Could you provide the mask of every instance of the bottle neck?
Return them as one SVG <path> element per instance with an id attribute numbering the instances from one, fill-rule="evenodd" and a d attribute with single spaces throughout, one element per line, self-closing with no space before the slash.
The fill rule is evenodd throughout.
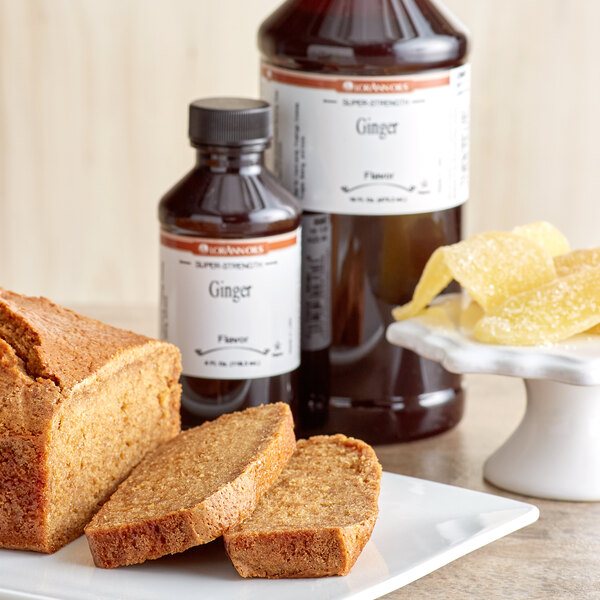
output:
<path id="1" fill-rule="evenodd" d="M 437 6 L 433 0 L 289 0 L 262 23 L 259 33 L 259 46 L 263 59 L 275 66 L 325 74 L 367 75 L 372 76 L 398 75 L 433 69 L 450 68 L 464 64 L 468 51 L 468 42 L 466 34 L 447 10 Z"/>
<path id="2" fill-rule="evenodd" d="M 267 147 L 266 143 L 254 145 L 234 147 L 212 146 L 196 146 L 196 167 L 202 169 L 208 170 L 215 173 L 237 173 L 245 175 L 252 175 L 257 174 L 264 168 L 264 152 Z"/>

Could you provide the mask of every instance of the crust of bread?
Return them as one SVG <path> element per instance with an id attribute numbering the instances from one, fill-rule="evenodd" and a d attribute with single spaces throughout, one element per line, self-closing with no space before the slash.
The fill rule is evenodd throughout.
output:
<path id="1" fill-rule="evenodd" d="M 251 514 L 260 498 L 275 481 L 296 448 L 290 407 L 282 403 L 251 408 L 241 412 L 221 416 L 216 420 L 184 432 L 145 458 L 85 529 L 92 556 L 97 567 L 108 568 L 139 563 L 166 555 L 180 552 L 216 538 Z M 256 440 L 245 440 L 250 444 L 256 443 L 256 448 L 237 472 L 232 470 L 223 474 L 223 482 L 215 489 L 209 489 L 204 497 L 202 485 L 189 503 L 177 497 L 177 488 L 187 486 L 186 479 L 195 467 L 191 461 L 211 461 L 210 453 L 200 453 L 192 458 L 189 448 L 204 442 L 210 434 L 216 441 L 214 450 L 218 453 L 231 452 L 234 459 L 236 450 L 228 438 L 232 426 L 238 426 L 242 419 L 262 419 L 268 412 L 275 425 L 259 435 Z M 183 468 L 177 481 L 171 483 L 171 488 L 154 491 L 165 500 L 165 506 L 148 514 L 128 512 L 127 507 L 140 504 L 139 486 L 148 482 L 150 476 L 160 481 L 163 474 L 167 477 L 175 462 Z"/>
<path id="2" fill-rule="evenodd" d="M 381 467 L 373 449 L 364 442 L 339 434 L 332 436 L 318 436 L 298 442 L 298 449 L 278 481 L 264 497 L 251 517 L 224 534 L 225 547 L 237 571 L 244 577 L 289 578 L 317 577 L 348 574 L 371 535 L 378 513 L 377 501 L 381 477 Z M 343 513 L 350 499 L 347 486 L 330 491 L 333 487 L 327 477 L 340 478 L 340 469 L 353 470 L 357 476 L 349 484 L 354 486 L 355 498 L 360 495 L 360 508 L 349 511 L 349 516 L 332 519 L 319 514 L 324 503 L 330 506 L 325 512 L 331 515 L 331 511 Z M 327 457 L 327 448 L 338 447 L 338 452 L 345 453 L 352 459 L 342 467 L 332 458 Z M 319 481 L 305 477 L 318 461 L 322 461 L 321 472 L 326 475 Z M 280 516 L 289 505 L 288 517 Z"/>
<path id="3" fill-rule="evenodd" d="M 118 358 L 120 353 L 129 348 L 146 344 L 150 338 L 128 331 L 112 327 L 64 308 L 43 297 L 27 297 L 0 288 L 0 336 L 22 360 L 27 374 L 34 380 L 44 379 L 54 383 L 65 397 L 76 386 L 80 384 L 108 363 Z"/>
<path id="4" fill-rule="evenodd" d="M 82 533 L 85 524 L 147 451 L 177 434 L 180 428 L 179 411 L 179 389 L 180 355 L 176 347 L 134 333 L 114 328 L 67 310 L 46 299 L 22 296 L 0 288 L 0 547 L 53 552 Z M 113 432 L 108 428 L 96 432 L 97 445 L 85 439 L 85 427 L 89 420 L 88 432 L 93 433 L 95 416 L 102 413 L 102 403 L 108 400 L 111 382 L 117 380 L 127 388 L 124 395 L 142 397 L 138 382 L 126 383 L 143 368 L 156 372 L 155 385 L 164 389 L 161 398 L 154 398 L 155 434 L 149 436 L 142 431 L 136 440 L 135 423 L 131 424 L 127 450 L 125 440 L 120 444 L 116 433 L 127 428 L 131 411 L 124 407 L 119 411 L 118 390 L 113 390 Z M 93 471 L 86 479 L 86 472 L 93 462 L 107 462 L 106 476 L 96 483 Z M 84 431 L 82 439 L 73 439 L 73 425 Z M 115 455 L 124 455 L 115 462 Z"/>

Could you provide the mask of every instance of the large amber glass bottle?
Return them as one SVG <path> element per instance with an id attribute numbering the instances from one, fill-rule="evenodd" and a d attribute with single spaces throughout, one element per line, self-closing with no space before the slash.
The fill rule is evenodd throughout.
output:
<path id="1" fill-rule="evenodd" d="M 461 380 L 438 365 L 387 343 L 385 333 L 393 306 L 408 301 L 428 256 L 440 245 L 456 242 L 461 237 L 461 207 L 468 195 L 469 70 L 466 64 L 467 37 L 437 4 L 429 0 L 288 0 L 261 25 L 259 36 L 262 96 L 274 105 L 275 135 L 270 164 L 285 186 L 301 200 L 305 211 L 303 219 L 303 319 L 299 422 L 300 433 L 341 431 L 377 443 L 414 439 L 443 431 L 459 422 L 464 407 Z"/>

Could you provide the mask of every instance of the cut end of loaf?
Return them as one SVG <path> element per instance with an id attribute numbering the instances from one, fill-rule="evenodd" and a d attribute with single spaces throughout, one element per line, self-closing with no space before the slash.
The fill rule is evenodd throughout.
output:
<path id="1" fill-rule="evenodd" d="M 101 372 L 58 404 L 46 431 L 34 436 L 0 435 L 0 546 L 33 550 L 49 553 L 56 551 L 83 533 L 84 527 L 144 455 L 179 432 L 179 358 L 174 348 L 157 344 L 154 348 L 141 348 L 108 372 Z"/>
<path id="2" fill-rule="evenodd" d="M 82 534 L 84 528 L 94 515 L 146 454 L 180 432 L 179 403 L 179 358 L 175 348 L 162 342 L 126 351 L 122 357 L 127 359 L 118 366 L 100 371 L 97 377 L 86 385 L 76 389 L 68 406 L 57 412 L 49 444 L 48 457 L 49 474 L 52 480 L 52 499 L 48 509 L 49 535 L 60 538 L 61 545 Z"/>
<path id="3" fill-rule="evenodd" d="M 108 326 L 58 306 L 43 298 L 26 297 L 0 289 L 0 547 L 54 552 L 83 533 L 83 527 L 146 453 L 178 433 L 180 429 L 179 409 L 181 364 L 179 351 L 172 345 Z"/>
<path id="4" fill-rule="evenodd" d="M 349 572 L 371 535 L 378 513 L 377 503 L 381 477 L 381 467 L 372 448 L 363 442 L 341 435 L 329 436 L 318 436 L 298 442 L 296 452 L 276 483 L 263 498 L 252 515 L 242 523 L 224 535 L 226 549 L 236 569 L 244 577 L 291 578 L 344 575 Z"/>

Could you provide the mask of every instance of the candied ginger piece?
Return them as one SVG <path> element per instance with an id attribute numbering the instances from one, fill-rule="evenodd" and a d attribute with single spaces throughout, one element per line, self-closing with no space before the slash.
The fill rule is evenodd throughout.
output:
<path id="1" fill-rule="evenodd" d="M 552 258 L 540 245 L 525 237 L 516 234 L 504 232 L 489 232 L 476 235 L 463 242 L 448 247 L 446 253 L 446 262 L 455 279 L 467 290 L 469 294 L 486 312 L 501 304 L 511 296 L 543 284 L 555 278 L 556 274 Z"/>
<path id="2" fill-rule="evenodd" d="M 394 308 L 392 312 L 393 316 L 396 320 L 402 320 L 413 317 L 426 307 L 452 280 L 452 275 L 448 269 L 445 262 L 445 252 L 448 247 L 444 246 L 435 250 L 427 262 L 413 294 L 412 300 L 405 305 Z"/>
<path id="3" fill-rule="evenodd" d="M 541 246 L 553 257 L 566 253 L 570 251 L 570 246 L 568 241 L 564 235 L 553 225 L 545 221 L 541 221 L 516 227 L 511 231 L 514 233 L 532 240 Z"/>
<path id="4" fill-rule="evenodd" d="M 452 330 L 456 329 L 456 325 L 451 316 L 446 311 L 444 307 L 437 305 L 436 305 L 425 308 L 419 315 L 419 321 L 433 327 Z"/>
<path id="5" fill-rule="evenodd" d="M 596 248 L 577 250 L 573 251 L 554 258 L 557 275 L 560 277 L 573 273 L 584 268 L 600 266 L 600 248 Z"/>
<path id="6" fill-rule="evenodd" d="M 476 324 L 484 315 L 484 311 L 477 302 L 471 300 L 461 313 L 460 316 L 460 330 L 471 334 Z"/>
<path id="7" fill-rule="evenodd" d="M 482 318 L 475 326 L 474 335 L 480 342 L 509 345 L 535 345 L 560 341 L 587 330 L 600 323 L 600 266 L 583 269 L 545 284 L 541 287 L 524 292 L 509 299 L 502 305 Z"/>
<path id="8" fill-rule="evenodd" d="M 460 294 L 452 294 L 446 297 L 442 297 L 419 314 L 419 320 L 430 326 L 453 330 L 458 328 L 461 319 L 462 311 L 462 298 Z"/>
<path id="9" fill-rule="evenodd" d="M 501 304 L 508 298 L 513 295 L 541 285 L 555 278 L 556 272 L 552 258 L 548 252 L 537 243 L 526 237 L 509 232 L 488 232 L 475 235 L 468 239 L 449 246 L 438 248 L 431 256 L 416 287 L 412 300 L 407 304 L 393 309 L 393 315 L 396 320 L 401 320 L 415 316 L 432 301 L 450 282 L 454 278 L 486 312 Z"/>
<path id="10" fill-rule="evenodd" d="M 561 277 L 578 271 L 587 268 L 600 266 L 600 247 L 576 250 L 556 257 L 554 259 L 558 277 Z M 596 325 L 585 332 L 597 335 L 600 334 L 600 325 Z"/>

